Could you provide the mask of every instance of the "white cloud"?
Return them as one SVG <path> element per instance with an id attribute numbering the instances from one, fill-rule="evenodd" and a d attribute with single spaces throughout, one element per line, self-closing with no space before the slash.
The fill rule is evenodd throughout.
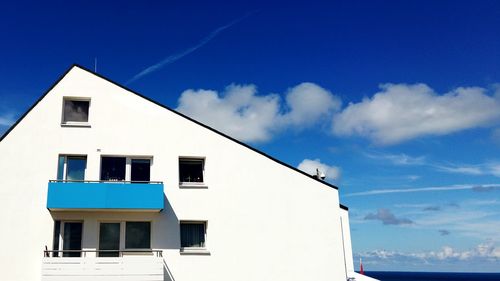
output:
<path id="1" fill-rule="evenodd" d="M 334 117 L 332 126 L 334 134 L 345 136 L 357 135 L 368 138 L 376 143 L 384 145 L 390 145 L 422 136 L 431 135 L 443 135 L 480 126 L 488 126 L 500 119 L 500 100 L 486 94 L 486 90 L 478 87 L 462 88 L 457 88 L 450 92 L 443 95 L 438 95 L 431 88 L 424 84 L 409 85 L 405 84 L 383 84 L 380 91 L 371 98 L 366 98 L 358 103 L 351 103 L 341 112 Z"/>
<path id="2" fill-rule="evenodd" d="M 159 70 L 165 66 L 170 64 L 188 55 L 202 47 L 208 43 L 216 37 L 220 33 L 236 24 L 252 14 L 253 13 L 247 13 L 247 14 L 223 26 L 217 28 L 210 33 L 205 37 L 197 44 L 181 51 L 177 53 L 170 55 L 159 62 L 155 64 L 148 67 L 131 78 L 126 84 L 132 83 L 133 82 L 151 73 Z"/>
<path id="3" fill-rule="evenodd" d="M 428 160 L 423 156 L 414 157 L 403 153 L 401 154 L 388 154 L 377 152 L 362 152 L 365 156 L 372 159 L 388 161 L 397 166 L 426 166 L 442 172 L 463 174 L 468 175 L 490 175 L 500 177 L 500 162 L 496 161 L 492 161 L 478 164 L 468 164 L 446 163 L 439 163 Z"/>
<path id="4" fill-rule="evenodd" d="M 7 127 L 13 125 L 15 121 L 14 114 L 10 113 L 2 113 L 4 114 L 0 114 L 0 126 L 5 126 Z"/>
<path id="5" fill-rule="evenodd" d="M 361 192 L 351 193 L 344 195 L 344 197 L 361 196 L 378 195 L 382 194 L 401 193 L 429 192 L 442 191 L 470 190 L 477 189 L 478 186 L 485 188 L 495 189 L 500 187 L 500 184 L 485 184 L 481 185 L 457 185 L 447 186 L 425 187 L 417 188 L 395 189 L 378 189 Z"/>
<path id="6" fill-rule="evenodd" d="M 483 173 L 481 169 L 479 167 L 475 166 L 444 166 L 438 165 L 440 166 L 436 166 L 437 169 L 443 171 L 453 173 L 465 174 L 472 175 L 482 175 Z"/>
<path id="7" fill-rule="evenodd" d="M 384 260 L 387 262 L 407 262 L 411 260 L 414 262 L 432 262 L 455 261 L 497 261 L 500 257 L 500 249 L 493 242 L 487 242 L 478 245 L 472 249 L 464 250 L 458 250 L 448 246 L 443 246 L 440 250 L 436 251 L 410 253 L 382 250 L 377 250 L 354 254 L 357 257 L 362 257 L 366 263 L 370 263 L 376 260 Z"/>
<path id="8" fill-rule="evenodd" d="M 316 175 L 316 169 L 320 170 L 319 171 L 324 173 L 326 177 L 326 179 L 334 180 L 338 180 L 340 177 L 340 170 L 339 168 L 335 166 L 331 166 L 323 163 L 318 159 L 312 160 L 308 159 L 304 159 L 298 166 L 298 170 L 299 169 L 307 173 L 312 175 Z"/>
<path id="9" fill-rule="evenodd" d="M 328 91 L 312 83 L 302 83 L 288 90 L 286 94 L 286 102 L 283 102 L 278 94 L 270 94 L 262 96 L 257 95 L 257 89 L 255 85 L 230 85 L 221 93 L 211 90 L 195 90 L 191 89 L 184 91 L 179 99 L 177 110 L 189 116 L 215 128 L 231 136 L 243 141 L 253 142 L 266 141 L 270 139 L 281 130 L 289 128 L 302 129 L 315 125 L 320 119 L 329 115 L 340 108 L 340 100 Z"/>
<path id="10" fill-rule="evenodd" d="M 496 143 L 500 145 L 500 128 L 497 128 L 493 130 L 491 134 L 491 139 L 492 139 L 494 143 Z"/>
<path id="11" fill-rule="evenodd" d="M 421 178 L 421 176 L 417 175 L 410 175 L 406 176 L 407 179 L 411 181 L 415 181 Z"/>
<path id="12" fill-rule="evenodd" d="M 281 116 L 283 124 L 289 124 L 300 127 L 311 127 L 319 119 L 330 114 L 334 111 L 340 109 L 341 103 L 340 99 L 327 90 L 313 83 L 309 83 L 302 83 L 288 90 L 286 97 L 286 104 L 289 109 L 288 112 Z"/>
<path id="13" fill-rule="evenodd" d="M 441 171 L 452 173 L 464 174 L 471 175 L 490 175 L 500 177 L 500 163 L 496 162 L 490 162 L 474 165 L 469 165 L 449 164 L 445 165 L 439 164 L 432 164 L 432 166 Z"/>
<path id="14" fill-rule="evenodd" d="M 364 153 L 366 157 L 373 159 L 382 160 L 386 160 L 390 162 L 395 165 L 401 165 L 405 166 L 414 165 L 422 165 L 426 164 L 426 159 L 424 156 L 414 157 L 408 155 L 403 153 L 401 154 L 395 154 L 373 153 Z"/>

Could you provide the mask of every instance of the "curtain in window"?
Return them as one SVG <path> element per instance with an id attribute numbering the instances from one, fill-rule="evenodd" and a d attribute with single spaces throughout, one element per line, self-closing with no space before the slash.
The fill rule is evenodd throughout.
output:
<path id="1" fill-rule="evenodd" d="M 205 223 L 181 223 L 181 247 L 205 247 Z"/>

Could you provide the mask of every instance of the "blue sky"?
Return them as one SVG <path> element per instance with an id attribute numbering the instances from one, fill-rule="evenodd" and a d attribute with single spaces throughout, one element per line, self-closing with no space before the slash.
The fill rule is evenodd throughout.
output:
<path id="1" fill-rule="evenodd" d="M 207 1 L 123 2 L 119 5 L 94 1 L 0 3 L 1 64 L 0 71 L 0 132 L 4 131 L 74 62 L 93 69 L 96 56 L 98 72 L 166 105 L 192 116 L 292 165 L 308 171 L 320 167 L 327 175 L 327 180 L 339 186 L 342 202 L 350 207 L 352 236 L 356 262 L 362 256 L 366 270 L 499 271 L 500 265 L 500 42 L 500 3 L 496 1 L 296 1 L 284 3 Z"/>

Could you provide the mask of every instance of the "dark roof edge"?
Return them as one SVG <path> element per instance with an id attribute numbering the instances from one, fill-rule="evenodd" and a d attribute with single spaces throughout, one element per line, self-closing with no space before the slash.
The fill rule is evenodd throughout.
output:
<path id="1" fill-rule="evenodd" d="M 0 138 L 0 142 L 22 121 L 37 104 L 55 87 L 70 71 L 73 67 L 78 66 L 74 64 L 70 67 L 54 82 L 50 88 L 46 90 L 44 94 L 23 114 L 14 124 L 10 126 L 10 127 Z"/>
<path id="2" fill-rule="evenodd" d="M 318 179 L 294 167 L 271 156 L 248 145 L 225 134 L 211 127 L 206 125 L 164 105 L 145 96 L 137 92 L 110 79 L 92 71 L 82 66 L 77 64 L 73 64 L 46 92 L 7 132 L 3 135 L 0 141 L 7 136 L 10 131 L 39 103 L 48 93 L 54 87 L 63 79 L 72 68 L 77 67 L 83 70 L 117 86 L 138 96 L 161 107 L 190 121 L 224 137 L 255 152 L 260 154 L 265 157 L 277 163 L 289 168 L 306 176 L 314 180 L 327 186 L 338 190 L 338 187 L 334 185 L 324 181 Z"/>
<path id="3" fill-rule="evenodd" d="M 342 204 L 339 204 L 340 208 L 345 210 L 348 211 L 348 207 Z"/>

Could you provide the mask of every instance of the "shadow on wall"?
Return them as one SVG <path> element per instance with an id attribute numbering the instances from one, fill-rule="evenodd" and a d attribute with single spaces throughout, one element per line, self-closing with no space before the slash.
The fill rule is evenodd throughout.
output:
<path id="1" fill-rule="evenodd" d="M 163 211 L 159 214 L 160 216 L 157 223 L 156 229 L 158 229 L 159 234 L 157 235 L 153 245 L 155 245 L 155 248 L 161 249 L 174 250 L 180 250 L 180 239 L 179 220 L 169 201 L 164 194 L 164 207 Z M 164 254 L 163 263 L 164 281 L 175 281 L 173 275 L 168 266 L 168 262 L 166 258 Z"/>
<path id="2" fill-rule="evenodd" d="M 167 281 L 175 281 L 175 279 L 172 274 L 165 260 L 163 260 L 163 265 L 164 279 L 162 280 Z"/>
<path id="3" fill-rule="evenodd" d="M 179 220 L 170 203 L 166 196 L 164 194 L 164 209 L 160 214 L 155 227 L 157 231 L 157 235 L 154 236 L 154 240 L 152 244 L 156 249 L 180 250 L 180 241 L 179 224 Z"/>

